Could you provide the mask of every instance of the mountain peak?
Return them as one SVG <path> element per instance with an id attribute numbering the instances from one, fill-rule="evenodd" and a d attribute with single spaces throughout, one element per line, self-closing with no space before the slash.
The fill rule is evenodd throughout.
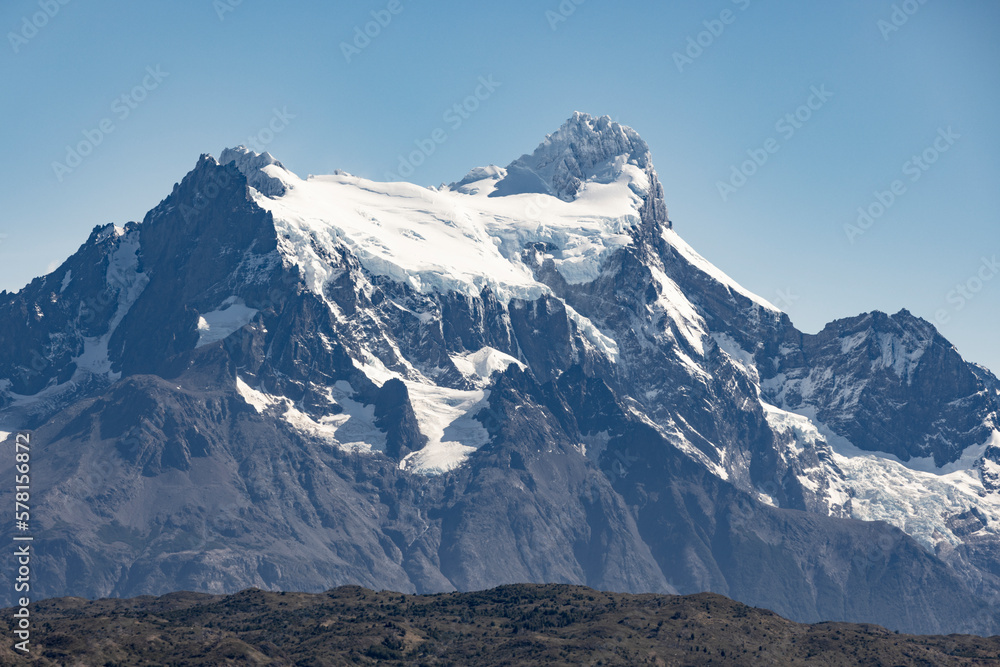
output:
<path id="1" fill-rule="evenodd" d="M 236 167 L 247 179 L 248 184 L 265 196 L 274 197 L 284 195 L 287 190 L 285 182 L 280 178 L 268 173 L 267 167 L 276 167 L 287 172 L 283 164 L 267 152 L 258 153 L 241 145 L 234 148 L 225 148 L 219 157 L 219 164 L 223 165 L 234 163 Z"/>
<path id="2" fill-rule="evenodd" d="M 557 130 L 546 137 L 533 153 L 523 155 L 508 166 L 506 176 L 498 184 L 492 196 L 503 196 L 512 194 L 541 193 L 553 195 L 565 201 L 573 201 L 589 182 L 611 183 L 625 175 L 629 180 L 629 186 L 636 194 L 645 195 L 652 185 L 651 175 L 653 170 L 648 146 L 634 130 L 613 120 L 608 116 L 596 117 L 577 111 Z"/>
<path id="3" fill-rule="evenodd" d="M 219 592 L 258 587 L 315 591 L 346 580 L 397 591 L 483 590 L 514 581 L 585 582 L 615 591 L 720 590 L 810 618 L 860 619 L 921 632 L 998 632 L 1000 583 L 993 570 L 1000 544 L 1000 410 L 997 379 L 969 365 L 925 323 L 905 313 L 872 313 L 808 335 L 704 259 L 671 230 L 646 143 L 612 119 L 576 115 L 510 169 L 478 167 L 453 187 L 438 189 L 338 174 L 300 179 L 269 155 L 238 147 L 200 161 L 140 224 L 102 227 L 62 266 L 0 302 L 0 442 L 32 429 L 39 459 L 51 464 L 35 491 L 39 549 L 59 556 L 38 560 L 35 596 L 136 594 L 194 587 Z M 516 169 L 537 187 L 522 194 L 489 197 Z M 0 503 L 14 502 L 8 486 Z"/>

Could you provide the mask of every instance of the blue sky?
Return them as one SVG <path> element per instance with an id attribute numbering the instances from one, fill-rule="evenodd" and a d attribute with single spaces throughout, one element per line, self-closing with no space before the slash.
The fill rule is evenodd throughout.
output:
<path id="1" fill-rule="evenodd" d="M 506 163 L 528 151 L 576 110 L 608 115 L 637 129 L 650 145 L 676 228 L 698 251 L 749 288 L 785 309 L 799 328 L 814 333 L 827 321 L 875 309 L 892 313 L 904 308 L 935 323 L 966 357 L 1000 372 L 1000 275 L 993 259 L 1000 255 L 1000 67 L 1000 5 L 991 0 L 847 0 L 835 3 L 779 1 L 619 2 L 580 0 L 486 3 L 385 0 L 345 3 L 184 0 L 168 3 L 115 3 L 97 0 L 9 0 L 0 11 L 0 83 L 5 91 L 0 232 L 0 288 L 16 290 L 72 254 L 95 225 L 140 219 L 193 167 L 199 155 L 253 140 L 301 175 L 342 170 L 378 180 L 399 169 L 399 159 L 440 128 L 446 137 L 408 179 L 427 186 L 457 180 L 472 166 Z M 476 92 L 481 77 L 493 83 L 476 110 L 459 116 L 447 111 Z M 67 148 L 83 142 L 87 156 L 67 156 Z"/>

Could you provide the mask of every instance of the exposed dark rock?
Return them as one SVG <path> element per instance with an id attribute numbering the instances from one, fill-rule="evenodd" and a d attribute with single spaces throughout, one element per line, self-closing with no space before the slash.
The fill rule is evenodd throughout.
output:
<path id="1" fill-rule="evenodd" d="M 841 482 L 832 445 L 802 426 L 778 428 L 772 406 L 809 414 L 861 449 L 947 464 L 986 442 L 997 423 L 998 382 L 987 370 L 966 363 L 932 326 L 907 313 L 874 313 L 832 323 L 816 336 L 801 334 L 785 316 L 702 268 L 673 241 L 659 182 L 641 140 L 601 119 L 576 119 L 608 133 L 532 156 L 540 184 L 567 201 L 624 155 L 647 179 L 638 222 L 629 222 L 630 243 L 606 257 L 596 280 L 571 284 L 556 269 L 549 244 L 515 249 L 542 287 L 537 297 L 502 300 L 496 290 L 425 291 L 367 270 L 348 245 L 321 249 L 332 271 L 320 290 L 281 252 L 274 219 L 248 195 L 260 171 L 256 160 L 217 163 L 206 156 L 140 224 L 99 228 L 63 267 L 0 299 L 0 423 L 31 429 L 37 596 L 160 594 L 179 589 L 221 593 L 252 587 L 318 591 L 346 583 L 409 592 L 468 590 L 522 582 L 576 583 L 616 591 L 683 593 L 711 590 L 806 621 L 869 621 L 914 632 L 999 632 L 1000 560 L 995 516 L 969 505 L 933 518 L 950 537 L 928 545 L 885 523 L 852 520 L 850 489 L 833 507 L 831 485 Z M 450 412 L 460 400 L 473 404 L 458 430 L 479 446 L 462 464 L 439 474 L 411 471 L 407 457 L 453 438 Z M 420 431 L 421 390 L 440 393 L 445 435 Z M 230 306 L 248 314 L 223 337 L 205 340 L 206 320 Z M 1000 490 L 1000 450 L 993 446 L 977 462 L 984 493 Z M 515 360 L 505 368 L 468 371 L 467 357 L 490 348 Z M 353 427 L 385 447 L 342 449 L 334 436 Z M 12 476 L 10 460 L 0 463 L 0 476 Z"/>

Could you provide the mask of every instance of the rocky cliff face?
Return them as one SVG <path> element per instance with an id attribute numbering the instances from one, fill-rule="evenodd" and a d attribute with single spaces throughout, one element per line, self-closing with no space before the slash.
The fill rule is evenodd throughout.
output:
<path id="1" fill-rule="evenodd" d="M 368 182 L 345 174 L 301 180 L 272 158 L 238 150 L 202 160 L 140 224 L 98 229 L 61 268 L 0 300 L 1 429 L 34 429 L 40 595 L 120 596 L 185 589 L 222 593 L 250 586 L 314 591 L 349 583 L 408 592 L 479 589 L 514 582 L 580 583 L 612 591 L 717 592 L 800 619 L 872 621 L 915 632 L 996 632 L 999 439 L 996 380 L 987 370 L 966 364 L 930 325 L 904 312 L 891 317 L 876 313 L 833 323 L 817 336 L 803 335 L 773 306 L 742 289 L 686 245 L 672 228 L 646 146 L 630 128 L 578 114 L 536 150 L 505 169 L 482 168 L 444 190 Z"/>
<path id="2" fill-rule="evenodd" d="M 816 336 L 803 336 L 800 345 L 782 350 L 773 376 L 767 379 L 768 399 L 778 406 L 794 410 L 813 408 L 818 419 L 863 450 L 889 453 L 903 461 L 929 457 L 938 468 L 957 461 L 970 447 L 984 444 L 998 427 L 995 417 L 998 405 L 996 391 L 989 391 L 988 378 L 962 359 L 957 350 L 928 323 L 903 310 L 892 316 L 877 312 L 831 323 Z"/>

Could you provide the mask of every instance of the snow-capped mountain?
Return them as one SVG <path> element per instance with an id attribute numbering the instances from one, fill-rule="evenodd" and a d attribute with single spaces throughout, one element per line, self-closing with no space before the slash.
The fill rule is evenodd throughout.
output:
<path id="1" fill-rule="evenodd" d="M 480 167 L 441 189 L 370 181 L 342 173 L 301 178 L 268 154 L 227 148 L 217 160 L 207 155 L 142 222 L 99 228 L 64 265 L 15 294 L 0 294 L 0 430 L 34 429 L 40 584 L 44 594 L 125 595 L 187 589 L 221 592 L 251 586 L 314 591 L 349 582 L 404 591 L 469 590 L 510 582 L 573 582 L 620 591 L 716 591 L 802 620 L 872 621 L 908 631 L 1000 632 L 1000 384 L 986 369 L 966 363 L 931 325 L 907 313 L 872 313 L 833 323 L 817 335 L 801 334 L 776 307 L 748 292 L 694 251 L 674 230 L 648 148 L 633 129 L 578 112 L 536 149 L 505 167 Z"/>

